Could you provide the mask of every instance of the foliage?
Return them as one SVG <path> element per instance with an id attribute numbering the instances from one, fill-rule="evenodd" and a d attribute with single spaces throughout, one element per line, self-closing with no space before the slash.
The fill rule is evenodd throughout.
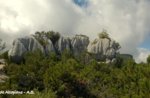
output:
<path id="1" fill-rule="evenodd" d="M 115 50 L 119 50 L 121 47 L 119 43 L 117 42 L 116 41 L 114 45 L 113 46 L 113 47 Z"/>
<path id="2" fill-rule="evenodd" d="M 0 95 L 0 98 L 56 98 L 56 94 L 50 90 L 48 91 L 38 92 L 40 91 L 34 90 L 33 89 L 34 94 L 27 94 L 13 95 Z"/>
<path id="3" fill-rule="evenodd" d="M 150 54 L 147 58 L 147 63 L 150 64 Z"/>
<path id="4" fill-rule="evenodd" d="M 105 38 L 110 39 L 108 34 L 107 31 L 103 30 L 100 34 L 99 32 L 99 38 Z"/>
<path id="5" fill-rule="evenodd" d="M 33 95 L 26 95 L 28 94 L 11 96 L 9 95 L 3 95 L 2 98 L 36 98 L 150 98 L 150 66 L 146 66 L 149 64 L 142 63 L 137 65 L 132 59 L 128 59 L 124 60 L 124 58 L 118 57 L 118 61 L 116 63 L 112 64 L 100 63 L 93 59 L 89 60 L 87 64 L 85 60 L 83 63 L 84 58 L 86 55 L 84 54 L 77 59 L 72 56 L 69 52 L 65 51 L 61 57 L 56 56 L 56 54 L 51 55 L 46 57 L 39 51 L 30 52 L 26 53 L 25 58 L 23 63 L 18 65 L 11 62 L 5 67 L 5 73 L 9 76 L 9 80 L 4 83 L 0 84 L 0 90 L 18 90 L 25 91 L 32 90 L 36 93 Z"/>
<path id="6" fill-rule="evenodd" d="M 1 54 L 0 53 L 0 58 L 7 59 L 8 59 L 8 51 L 5 52 Z"/>
<path id="7" fill-rule="evenodd" d="M 48 31 L 47 33 L 46 31 L 46 35 L 50 40 L 51 38 L 52 43 L 55 44 L 58 40 L 60 38 L 60 34 L 57 32 L 52 31 Z"/>
<path id="8" fill-rule="evenodd" d="M 44 48 L 47 44 L 48 43 L 46 39 L 45 41 L 45 32 L 43 31 L 41 32 L 35 32 L 35 34 L 33 35 Z"/>
<path id="9" fill-rule="evenodd" d="M 35 32 L 35 34 L 33 35 L 43 46 L 47 44 L 47 40 L 46 42 L 45 37 L 51 40 L 54 45 L 59 39 L 60 38 L 60 34 L 58 32 L 50 31 L 44 32 L 46 31 L 42 31 L 40 32 Z"/>

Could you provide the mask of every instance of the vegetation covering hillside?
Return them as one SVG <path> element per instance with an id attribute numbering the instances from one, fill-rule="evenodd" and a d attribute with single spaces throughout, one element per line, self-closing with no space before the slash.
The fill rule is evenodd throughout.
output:
<path id="1" fill-rule="evenodd" d="M 10 78 L 4 83 L 0 83 L 0 90 L 7 90 L 30 91 L 32 90 L 36 93 L 32 95 L 25 94 L 21 95 L 1 95 L 2 98 L 150 98 L 150 57 L 147 59 L 148 63 L 144 63 L 136 64 L 133 59 L 126 59 L 118 55 L 116 62 L 108 64 L 101 62 L 97 62 L 94 58 L 89 61 L 85 61 L 85 56 L 86 57 L 84 53 L 77 57 L 75 57 L 70 53 L 68 51 L 64 51 L 62 55 L 58 56 L 54 53 L 48 56 L 44 56 L 41 52 L 37 50 L 38 51 L 30 52 L 26 53 L 24 59 L 21 64 L 16 64 L 10 61 L 7 56 L 7 52 L 0 56 L 7 60 L 7 64 L 4 71 Z"/>

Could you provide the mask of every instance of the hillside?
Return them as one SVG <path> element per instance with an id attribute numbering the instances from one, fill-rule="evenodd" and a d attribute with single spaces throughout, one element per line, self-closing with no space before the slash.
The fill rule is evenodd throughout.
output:
<path id="1" fill-rule="evenodd" d="M 150 63 L 144 63 L 136 64 L 132 56 L 128 54 L 121 54 L 117 51 L 120 49 L 120 44 L 113 40 L 105 33 L 101 33 L 101 35 L 93 41 L 89 41 L 87 36 L 83 35 L 77 35 L 72 39 L 63 37 L 56 32 L 50 33 L 46 33 L 39 32 L 34 35 L 29 37 L 19 38 L 14 41 L 12 49 L 5 53 L 0 56 L 5 59 L 7 63 L 4 69 L 5 74 L 10 77 L 4 83 L 0 83 L 0 90 L 4 91 L 8 90 L 15 91 L 13 90 L 22 91 L 34 91 L 35 94 L 31 95 L 27 94 L 19 95 L 0 95 L 4 98 L 40 98 L 150 98 Z M 147 60 L 150 62 L 150 59 Z"/>
<path id="2" fill-rule="evenodd" d="M 8 55 L 10 59 L 14 62 L 19 63 L 25 58 L 23 57 L 26 52 L 32 52 L 36 50 L 38 50 L 44 54 L 46 56 L 50 56 L 52 52 L 53 54 L 54 52 L 57 56 L 61 56 L 64 51 L 66 51 L 70 52 L 73 56 L 79 58 L 77 57 L 84 53 L 83 52 L 88 55 L 89 54 L 91 54 L 93 58 L 94 58 L 98 61 L 104 61 L 111 62 L 115 59 L 117 54 L 119 54 L 118 49 L 119 51 L 120 47 L 119 43 L 118 43 L 109 37 L 106 32 L 102 32 L 99 37 L 100 38 L 97 38 L 93 41 L 90 42 L 89 37 L 88 37 L 85 35 L 76 35 L 72 38 L 64 37 L 58 33 L 57 32 L 49 31 L 47 32 L 36 32 L 35 35 L 23 37 L 24 38 L 19 38 L 14 40 L 12 48 L 9 50 Z"/>

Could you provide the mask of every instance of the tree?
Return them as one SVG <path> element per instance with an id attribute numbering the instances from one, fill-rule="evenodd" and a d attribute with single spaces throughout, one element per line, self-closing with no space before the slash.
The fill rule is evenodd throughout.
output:
<path id="1" fill-rule="evenodd" d="M 46 31 L 43 31 L 39 32 L 35 32 L 35 34 L 33 35 L 44 47 L 47 43 L 47 40 L 46 42 L 45 37 L 51 40 L 54 45 L 58 40 L 59 40 L 60 36 L 59 32 L 50 31 L 44 32 Z"/>
<path id="2" fill-rule="evenodd" d="M 113 44 L 113 46 L 115 50 L 119 50 L 121 47 L 119 43 L 117 42 L 113 42 L 116 44 Z"/>
<path id="3" fill-rule="evenodd" d="M 46 35 L 50 40 L 51 38 L 52 43 L 54 44 L 59 40 L 60 36 L 59 32 L 49 31 L 45 33 L 47 34 Z"/>
<path id="4" fill-rule="evenodd" d="M 47 32 L 42 31 L 40 32 L 35 32 L 35 34 L 33 35 L 44 48 L 47 44 L 48 43 L 47 40 L 44 39 L 46 35 L 44 34 Z"/>
<path id="5" fill-rule="evenodd" d="M 147 58 L 147 63 L 150 64 L 150 54 Z"/>
<path id="6" fill-rule="evenodd" d="M 106 30 L 104 30 L 100 33 L 99 34 L 99 38 L 105 38 L 110 39 L 108 34 Z"/>

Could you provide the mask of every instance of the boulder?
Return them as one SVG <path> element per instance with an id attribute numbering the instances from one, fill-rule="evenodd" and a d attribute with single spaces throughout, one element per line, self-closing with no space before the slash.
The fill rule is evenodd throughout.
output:
<path id="1" fill-rule="evenodd" d="M 0 64 L 5 64 L 5 62 L 6 64 L 5 59 L 0 59 Z"/>
<path id="2" fill-rule="evenodd" d="M 43 54 L 44 53 L 44 49 L 43 48 L 41 44 L 40 46 L 40 43 L 32 36 L 28 36 L 23 38 L 19 38 L 15 40 L 14 40 L 12 48 L 9 50 L 8 55 L 12 61 L 17 62 L 15 63 L 19 63 L 22 59 L 25 52 L 26 53 L 28 51 L 32 51 L 32 52 L 36 50 L 40 50 Z"/>
<path id="3" fill-rule="evenodd" d="M 76 35 L 73 39 L 72 37 L 71 44 L 73 52 L 74 55 L 77 56 L 81 54 L 83 52 L 87 50 L 87 47 L 89 43 L 89 37 L 88 37 L 84 35 Z"/>
<path id="4" fill-rule="evenodd" d="M 115 58 L 116 54 L 117 53 L 119 48 L 120 48 L 119 44 L 117 43 L 113 40 L 109 38 L 100 38 L 96 39 L 88 45 L 87 50 L 88 52 L 95 55 L 97 60 L 104 61 L 107 59 L 107 62 L 109 58 L 110 60 L 114 58 Z"/>
<path id="5" fill-rule="evenodd" d="M 72 51 L 71 44 L 71 40 L 68 38 L 64 37 L 60 37 L 57 43 L 56 44 L 56 48 L 58 52 L 59 54 L 60 52 L 60 54 L 66 50 L 71 52 Z"/>

